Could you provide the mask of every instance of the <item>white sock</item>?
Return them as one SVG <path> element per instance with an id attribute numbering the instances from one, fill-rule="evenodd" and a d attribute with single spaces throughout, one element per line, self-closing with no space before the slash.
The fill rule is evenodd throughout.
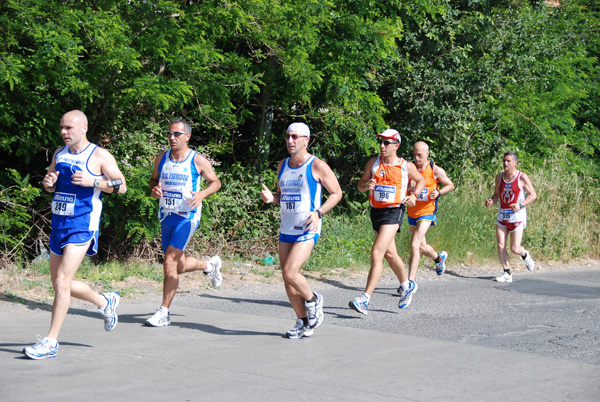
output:
<path id="1" fill-rule="evenodd" d="M 52 339 L 47 337 L 46 336 L 43 340 L 50 344 L 51 346 L 55 347 L 57 343 L 57 340 L 56 339 Z"/>
<path id="2" fill-rule="evenodd" d="M 360 296 L 363 298 L 367 300 L 368 303 L 370 300 L 370 298 L 371 296 L 365 292 L 362 292 L 364 293 Z"/>
<path id="3" fill-rule="evenodd" d="M 409 286 L 410 281 L 407 280 L 407 281 L 401 283 L 401 288 L 406 291 L 407 290 L 410 288 L 410 284 Z"/>
<path id="4" fill-rule="evenodd" d="M 169 308 L 162 306 L 160 306 L 160 308 L 163 312 L 167 313 L 169 312 Z"/>

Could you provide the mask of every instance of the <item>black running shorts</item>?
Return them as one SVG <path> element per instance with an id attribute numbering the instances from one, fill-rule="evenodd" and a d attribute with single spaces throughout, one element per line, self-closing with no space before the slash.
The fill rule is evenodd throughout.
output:
<path id="1" fill-rule="evenodd" d="M 371 208 L 370 214 L 373 230 L 378 231 L 381 225 L 389 225 L 398 224 L 398 231 L 399 233 L 404 215 L 405 207 L 403 204 L 402 206 L 394 208 Z"/>

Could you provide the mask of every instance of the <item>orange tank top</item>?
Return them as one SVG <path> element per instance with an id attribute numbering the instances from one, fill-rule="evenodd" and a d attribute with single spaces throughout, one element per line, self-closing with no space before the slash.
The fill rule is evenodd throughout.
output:
<path id="1" fill-rule="evenodd" d="M 416 203 L 414 207 L 407 207 L 408 216 L 412 218 L 417 218 L 428 215 L 434 215 L 437 213 L 438 203 L 438 199 L 431 200 L 429 197 L 432 192 L 438 187 L 438 182 L 434 176 L 434 169 L 435 163 L 431 160 L 427 165 L 426 169 L 421 173 L 426 181 L 425 187 L 421 193 L 417 195 Z M 413 192 L 411 188 L 411 195 Z"/>
<path id="2" fill-rule="evenodd" d="M 376 182 L 375 188 L 369 191 L 369 202 L 372 208 L 389 208 L 401 206 L 405 198 L 408 185 L 408 168 L 407 161 L 401 158 L 397 164 L 391 165 L 384 163 L 380 155 L 372 166 L 372 177 Z"/>

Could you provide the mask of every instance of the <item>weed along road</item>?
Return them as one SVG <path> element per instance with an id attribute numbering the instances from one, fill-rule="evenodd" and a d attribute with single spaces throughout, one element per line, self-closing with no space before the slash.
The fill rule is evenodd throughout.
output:
<path id="1" fill-rule="evenodd" d="M 398 310 L 397 284 L 388 272 L 381 281 L 366 317 L 346 307 L 364 283 L 364 277 L 311 277 L 313 288 L 325 296 L 325 321 L 309 339 L 289 340 L 282 336 L 294 321 L 281 283 L 223 288 L 219 290 L 193 289 L 182 292 L 177 306 L 172 309 L 171 327 L 149 328 L 141 325 L 153 310 L 154 300 L 122 300 L 118 328 L 106 334 L 96 312 L 74 305 L 65 323 L 58 357 L 35 362 L 22 357 L 21 348 L 31 343 L 31 333 L 43 333 L 51 316 L 45 307 L 12 306 L 10 301 L 2 300 L 0 344 L 0 393 L 3 401 L 23 401 L 39 399 L 47 401 L 161 400 L 186 401 L 360 401 L 457 401 L 597 401 L 600 390 L 600 267 L 597 263 L 576 267 L 516 271 L 513 284 L 494 283 L 495 270 L 450 268 L 441 278 L 424 270 L 411 306 Z"/>

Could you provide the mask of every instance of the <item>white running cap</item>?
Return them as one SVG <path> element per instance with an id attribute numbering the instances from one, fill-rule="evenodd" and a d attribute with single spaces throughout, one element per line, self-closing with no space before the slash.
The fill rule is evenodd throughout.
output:
<path id="1" fill-rule="evenodd" d="M 287 127 L 286 133 L 290 131 L 295 131 L 300 133 L 308 137 L 310 137 L 310 130 L 308 126 L 304 123 L 300 122 L 294 122 Z"/>

